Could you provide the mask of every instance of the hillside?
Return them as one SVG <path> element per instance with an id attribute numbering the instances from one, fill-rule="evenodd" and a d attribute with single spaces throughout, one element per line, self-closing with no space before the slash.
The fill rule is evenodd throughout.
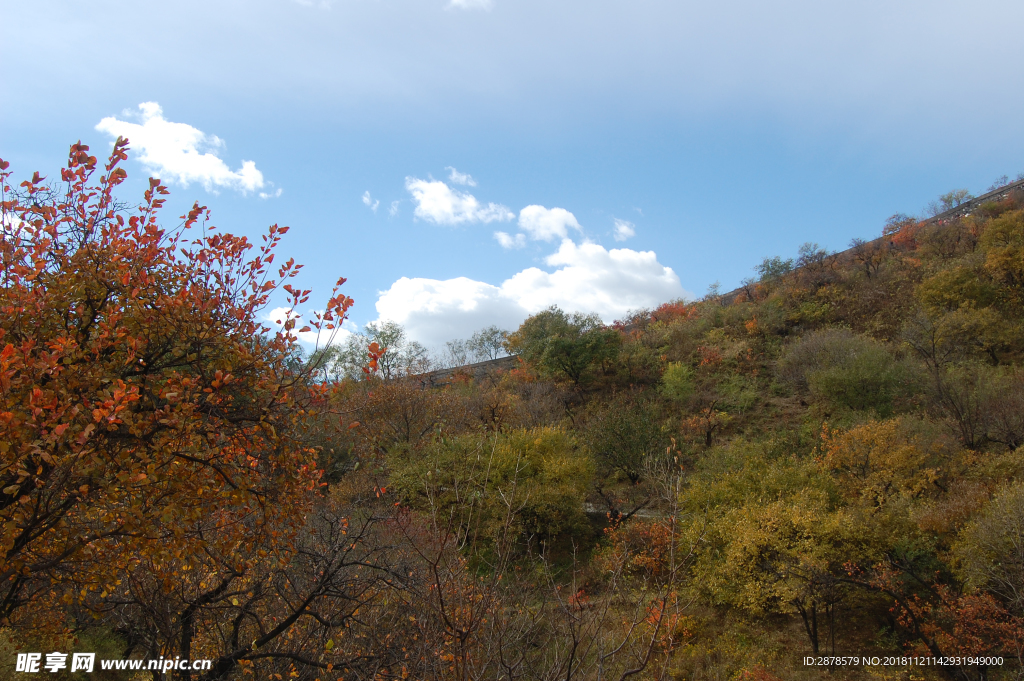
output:
<path id="1" fill-rule="evenodd" d="M 198 204 L 170 231 L 156 220 L 167 189 L 152 179 L 140 207 L 115 201 L 126 143 L 121 139 L 103 169 L 84 144 L 73 145 L 59 186 L 37 173 L 14 190 L 1 160 L 3 287 L 0 291 L 0 513 L 5 561 L 0 568 L 0 647 L 28 673 L 45 658 L 56 678 L 126 678 L 106 663 L 156 661 L 178 681 L 236 679 L 565 679 L 951 679 L 969 681 L 1021 678 L 1024 621 L 1024 190 L 1019 182 L 921 221 L 896 215 L 878 238 L 837 254 L 805 243 L 796 261 L 767 257 L 738 291 L 641 310 L 609 327 L 595 316 L 544 309 L 503 340 L 510 357 L 425 374 L 418 346 L 400 347 L 402 329 L 384 325 L 391 339 L 303 356 L 296 333 L 336 330 L 354 301 L 336 291 L 306 327 L 291 317 L 273 332 L 259 320 L 277 288 L 296 309 L 311 293 L 285 283 L 299 271 L 293 260 L 270 269 L 284 229 L 273 225 L 257 250 L 244 238 L 215 232 Z M 71 650 L 97 653 L 97 673 L 61 667 Z M 491 358 L 499 354 L 500 329 L 476 333 L 470 344 Z"/>
<path id="2" fill-rule="evenodd" d="M 580 593 L 607 598 L 651 598 L 659 583 L 672 594 L 673 628 L 659 630 L 658 663 L 671 678 L 911 678 L 1017 678 L 1024 557 L 1015 538 L 1024 520 L 1020 443 L 1024 442 L 1024 192 L 1019 181 L 923 221 L 898 218 L 887 224 L 882 236 L 838 254 L 805 245 L 797 262 L 766 258 L 758 278 L 729 293 L 643 311 L 609 329 L 592 318 L 549 310 L 528 320 L 509 340 L 520 360 L 512 370 L 444 373 L 445 388 L 423 391 L 419 384 L 379 386 L 347 448 L 351 457 L 382 462 L 378 473 L 410 509 L 457 520 L 451 531 L 472 539 L 467 557 L 501 538 L 518 546 L 515 561 L 540 552 Z M 927 668 L 849 666 L 826 673 L 803 665 L 803 655 L 888 656 L 1003 656 L 1002 666 L 959 665 Z M 503 467 L 499 483 L 487 475 L 487 450 L 530 461 L 517 483 L 532 490 L 520 510 L 474 501 L 499 492 L 515 475 Z M 612 558 L 622 561 L 619 583 L 604 572 Z M 464 497 L 451 491 L 468 486 L 483 497 Z"/>

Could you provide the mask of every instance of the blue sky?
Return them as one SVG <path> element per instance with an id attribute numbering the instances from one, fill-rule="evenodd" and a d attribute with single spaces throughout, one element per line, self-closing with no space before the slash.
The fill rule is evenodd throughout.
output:
<path id="1" fill-rule="evenodd" d="M 346 276 L 356 325 L 387 317 L 405 323 L 413 336 L 433 346 L 493 322 L 512 329 L 527 315 L 551 304 L 601 314 L 608 322 L 628 309 L 704 292 L 715 280 L 732 289 L 766 255 L 790 256 L 806 240 L 839 250 L 854 237 L 874 237 L 894 212 L 917 213 L 941 192 L 963 187 L 979 193 L 998 176 L 1024 173 L 1024 90 L 1020 81 L 1024 3 L 1007 1 L 953 2 L 689 2 L 681 0 L 332 0 L 14 2 L 0 0 L 0 157 L 11 162 L 19 177 L 37 170 L 55 173 L 71 142 L 81 139 L 104 152 L 117 132 L 134 134 L 129 197 L 140 195 L 147 176 L 158 173 L 173 189 L 168 221 L 194 200 L 210 206 L 220 228 L 255 237 L 271 223 L 291 225 L 281 251 L 306 265 L 300 283 L 325 297 L 338 276 Z"/>

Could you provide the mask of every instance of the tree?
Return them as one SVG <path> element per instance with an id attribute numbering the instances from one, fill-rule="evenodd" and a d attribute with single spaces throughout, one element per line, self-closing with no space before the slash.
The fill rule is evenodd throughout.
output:
<path id="1" fill-rule="evenodd" d="M 378 369 L 380 376 L 386 380 L 428 371 L 430 362 L 426 348 L 416 341 L 409 339 L 405 330 L 399 323 L 389 320 L 381 322 L 372 322 L 366 325 L 367 346 L 374 343 L 385 350 L 378 360 Z"/>
<path id="2" fill-rule="evenodd" d="M 916 424 L 906 419 L 897 418 L 879 422 L 871 421 L 842 433 L 825 431 L 822 444 L 823 456 L 821 462 L 841 484 L 845 494 L 870 508 L 878 508 L 893 502 L 935 494 L 944 489 L 947 475 L 942 466 L 949 454 L 940 446 L 929 442 L 913 429 Z"/>
<path id="3" fill-rule="evenodd" d="M 341 344 L 328 345 L 313 354 L 309 363 L 318 367 L 325 381 L 360 380 L 371 374 L 385 380 L 390 380 L 429 371 L 431 362 L 427 349 L 416 341 L 409 339 L 403 325 L 387 319 L 382 322 L 371 322 L 366 325 L 364 333 L 353 333 Z M 369 356 L 376 359 L 373 373 L 364 371 Z"/>
<path id="4" fill-rule="evenodd" d="M 850 247 L 853 252 L 854 259 L 862 265 L 866 277 L 870 279 L 873 275 L 877 275 L 879 269 L 884 260 L 884 252 L 881 244 L 876 241 L 867 242 L 859 238 L 853 238 L 850 243 Z"/>
<path id="5" fill-rule="evenodd" d="M 73 603 L 114 583 L 117 574 L 144 560 L 163 561 L 185 552 L 227 552 L 247 535 L 275 531 L 283 542 L 305 506 L 303 492 L 319 484 L 314 455 L 296 436 L 305 412 L 315 404 L 306 369 L 296 373 L 296 319 L 288 319 L 276 334 L 258 321 L 272 293 L 283 288 L 293 308 L 307 301 L 310 293 L 285 283 L 300 268 L 290 259 L 271 274 L 274 251 L 286 229 L 273 224 L 256 252 L 246 238 L 215 232 L 205 208 L 195 205 L 177 229 L 162 229 L 157 218 L 168 189 L 152 178 L 142 204 L 133 210 L 116 200 L 113 191 L 127 176 L 118 164 L 127 158 L 127 140 L 119 139 L 97 179 L 97 160 L 82 143 L 73 144 L 59 184 L 47 184 L 38 172 L 15 191 L 9 184 L 8 164 L 0 160 L 0 182 L 3 186 L 0 244 L 0 499 L 0 621 L 11 621 L 19 611 L 50 618 L 53 608 L 26 608 L 42 598 L 61 597 Z M 336 329 L 353 301 L 337 292 L 306 329 Z M 61 589 L 73 577 L 75 592 Z"/>
<path id="6" fill-rule="evenodd" d="M 527 319 L 508 339 L 508 348 L 549 375 L 569 379 L 577 389 L 591 374 L 594 366 L 616 358 L 621 340 L 620 334 L 613 329 L 605 328 L 597 314 L 565 313 L 555 305 Z"/>
<path id="7" fill-rule="evenodd" d="M 497 359 L 507 354 L 508 332 L 492 325 L 476 332 L 472 335 L 467 344 L 467 348 L 472 351 L 478 361 Z"/>
<path id="8" fill-rule="evenodd" d="M 1005 174 L 995 179 L 986 191 L 990 192 L 995 191 L 1005 186 L 1010 183 L 1009 177 Z"/>
<path id="9" fill-rule="evenodd" d="M 496 537 L 509 533 L 509 540 L 549 540 L 570 535 L 585 525 L 583 502 L 593 474 L 591 460 L 570 435 L 560 429 L 540 428 L 492 434 L 471 434 L 437 440 L 420 449 L 396 446 L 388 456 L 394 488 L 412 508 L 431 511 L 443 518 L 456 518 L 459 538 Z"/>
<path id="10" fill-rule="evenodd" d="M 583 430 L 588 444 L 598 464 L 605 470 L 601 471 L 606 475 L 613 471 L 619 471 L 634 484 L 640 480 L 646 459 L 658 453 L 662 454 L 669 440 L 660 427 L 656 404 L 635 395 L 617 395 L 606 404 L 592 404 Z"/>
<path id="11" fill-rule="evenodd" d="M 941 195 L 937 201 L 930 202 L 927 207 L 927 212 L 932 216 L 937 216 L 975 198 L 967 189 L 956 189 Z"/>
<path id="12" fill-rule="evenodd" d="M 982 236 L 982 245 L 986 251 L 985 267 L 991 275 L 1005 287 L 1005 294 L 1011 303 L 1018 305 L 1024 304 L 1024 210 L 1017 210 L 1006 213 L 992 221 Z"/>
<path id="13" fill-rule="evenodd" d="M 837 607 L 846 596 L 840 581 L 843 563 L 856 554 L 856 547 L 872 528 L 857 528 L 851 517 L 835 504 L 836 489 L 829 478 L 819 474 L 814 460 L 794 453 L 791 441 L 748 443 L 735 439 L 733 443 L 708 452 L 696 462 L 694 474 L 680 497 L 683 508 L 708 516 L 707 548 L 701 553 L 699 573 L 708 575 L 707 588 L 715 598 L 758 617 L 778 612 L 799 615 L 812 650 L 818 653 L 826 642 L 833 648 Z"/>
<path id="14" fill-rule="evenodd" d="M 954 547 L 954 553 L 965 581 L 973 591 L 994 593 L 1017 617 L 1024 616 L 1024 485 L 1018 483 L 1005 485 L 997 492 L 981 514 L 963 528 Z"/>
<path id="15" fill-rule="evenodd" d="M 891 250 L 898 249 L 911 249 L 916 248 L 916 238 L 920 231 L 923 224 L 913 217 L 903 213 L 895 213 L 887 219 L 882 231 L 882 237 L 889 240 L 889 246 Z"/>
<path id="16" fill-rule="evenodd" d="M 441 353 L 440 368 L 451 369 L 465 366 L 472 363 L 497 359 L 508 354 L 506 347 L 508 336 L 508 332 L 492 325 L 474 333 L 469 340 L 455 339 L 447 341 Z"/>
<path id="17" fill-rule="evenodd" d="M 822 248 L 816 243 L 808 242 L 799 246 L 796 268 L 802 279 L 808 282 L 815 288 L 819 287 L 832 279 L 833 271 L 839 257 L 837 253 Z"/>
<path id="18" fill-rule="evenodd" d="M 755 270 L 758 274 L 760 282 L 767 282 L 776 281 L 793 270 L 793 259 L 788 259 L 784 260 L 778 256 L 765 258 L 760 265 L 756 266 Z"/>
<path id="19" fill-rule="evenodd" d="M 724 598 L 755 616 L 775 612 L 794 612 L 800 616 L 813 653 L 818 655 L 825 642 L 831 643 L 831 654 L 835 652 L 835 609 L 845 596 L 840 579 L 847 520 L 841 513 L 830 512 L 824 499 L 812 490 L 807 490 L 792 499 L 763 503 L 753 502 L 731 513 L 721 525 L 728 536 L 722 564 Z M 821 630 L 824 623 L 828 628 L 828 639 L 822 641 Z"/>
<path id="20" fill-rule="evenodd" d="M 995 287 L 983 279 L 975 269 L 966 267 L 953 267 L 939 272 L 923 281 L 916 290 L 917 297 L 925 311 L 933 317 L 937 317 L 947 312 L 951 312 L 967 306 L 974 308 L 983 308 L 992 305 L 995 301 L 996 294 Z"/>
<path id="21" fill-rule="evenodd" d="M 455 368 L 464 366 L 471 363 L 472 352 L 468 346 L 467 341 L 460 339 L 454 339 L 446 342 L 442 353 L 441 368 Z"/>
<path id="22" fill-rule="evenodd" d="M 251 673 L 258 663 L 261 678 L 276 678 L 274 672 L 293 678 L 311 679 L 334 666 L 351 668 L 358 674 L 372 677 L 375 670 L 395 660 L 394 638 L 402 638 L 395 621 L 400 615 L 385 606 L 396 594 L 389 583 L 395 574 L 391 541 L 381 538 L 381 521 L 389 511 L 378 503 L 374 513 L 357 518 L 331 499 L 319 499 L 309 506 L 308 520 L 287 543 L 276 533 L 251 534 L 226 549 L 171 556 L 142 555 L 133 567 L 123 570 L 102 594 L 89 593 L 83 604 L 104 624 L 125 641 L 124 657 L 212 659 L 212 668 L 204 673 L 174 670 L 174 681 L 233 679 L 240 668 Z M 235 534 L 227 527 L 208 526 L 208 534 Z M 348 634 L 344 646 L 333 643 Z"/>
<path id="23" fill-rule="evenodd" d="M 952 585 L 938 580 L 939 575 L 927 575 L 915 556 L 897 555 L 888 556 L 867 571 L 852 561 L 845 566 L 850 576 L 849 582 L 887 596 L 893 604 L 890 610 L 896 614 L 896 622 L 916 645 L 908 647 L 911 654 L 947 658 L 948 665 L 941 668 L 943 675 L 955 681 L 985 681 L 990 678 L 988 657 L 1006 657 L 1008 663 L 1016 657 L 1019 663 L 1024 636 L 1024 620 L 1010 613 L 1004 605 L 987 593 L 963 593 Z"/>
<path id="24" fill-rule="evenodd" d="M 579 426 L 583 439 L 593 456 L 597 469 L 596 490 L 613 520 L 626 520 L 650 503 L 653 497 L 647 474 L 651 469 L 658 470 L 665 459 L 669 438 L 660 425 L 661 417 L 656 403 L 637 394 L 620 393 L 614 396 L 606 403 L 592 402 L 584 412 L 583 421 Z M 615 482 L 623 477 L 629 484 L 627 488 L 615 490 Z"/>

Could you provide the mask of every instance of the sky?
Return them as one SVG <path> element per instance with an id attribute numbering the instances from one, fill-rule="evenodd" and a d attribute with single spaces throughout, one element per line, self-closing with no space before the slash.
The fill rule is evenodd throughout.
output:
<path id="1" fill-rule="evenodd" d="M 607 322 L 674 299 L 700 297 L 715 283 L 732 290 L 767 256 L 791 257 L 805 241 L 838 251 L 855 238 L 877 237 L 888 215 L 919 214 L 937 195 L 961 187 L 981 194 L 998 176 L 1024 173 L 1024 93 L 1018 67 L 1024 60 L 1024 3 L 1014 0 L 943 1 L 671 0 L 121 0 L 0 2 L 0 157 L 10 162 L 17 178 L 57 173 L 71 143 L 81 139 L 102 155 L 120 134 L 131 141 L 125 199 L 138 199 L 152 175 L 172 189 L 164 217 L 169 225 L 195 201 L 208 206 L 219 229 L 257 239 L 271 223 L 291 226 L 279 250 L 305 266 L 297 283 L 325 301 L 339 276 L 349 279 L 342 290 L 356 300 L 347 330 L 360 330 L 370 321 L 397 320 L 415 340 L 433 348 L 492 324 L 511 329 L 547 306 L 598 314 Z"/>

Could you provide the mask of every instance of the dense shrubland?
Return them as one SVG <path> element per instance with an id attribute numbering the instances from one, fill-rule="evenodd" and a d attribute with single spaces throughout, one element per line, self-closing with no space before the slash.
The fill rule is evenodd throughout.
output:
<path id="1" fill-rule="evenodd" d="M 38 177 L 4 194 L 0 404 L 3 547 L 3 664 L 13 663 L 13 650 L 94 650 L 116 656 L 210 658 L 214 670 L 176 678 L 423 679 L 584 679 L 1019 678 L 1024 637 L 1024 328 L 1024 206 L 1019 195 L 979 207 L 970 216 L 924 223 L 896 215 L 877 239 L 836 255 L 808 243 L 793 261 L 768 257 L 738 292 L 638 311 L 609 328 L 590 316 L 546 309 L 509 334 L 493 328 L 447 346 L 442 367 L 514 353 L 514 368 L 477 376 L 455 371 L 445 388 L 429 389 L 415 377 L 431 359 L 395 325 L 374 326 L 347 342 L 303 357 L 296 349 L 297 319 L 275 334 L 256 322 L 268 295 L 295 271 L 292 263 L 268 276 L 279 229 L 273 227 L 262 250 L 228 235 L 192 234 L 205 212 L 197 206 L 178 229 L 165 230 L 154 220 L 164 189 L 154 182 L 139 211 L 113 201 L 124 145 L 104 170 L 77 144 L 59 187 Z M 806 668 L 802 658 L 809 655 L 1002 656 L 1003 666 Z M 340 323 L 351 301 L 336 295 L 310 326 L 328 331 Z M 287 288 L 297 307 L 310 293 Z"/>
<path id="2" fill-rule="evenodd" d="M 618 581 L 613 592 L 602 576 L 608 558 L 633 552 L 620 568 L 627 577 L 669 575 L 677 618 L 642 674 L 678 678 L 811 678 L 825 672 L 802 667 L 802 654 L 851 655 L 1003 656 L 1004 666 L 985 669 L 968 663 L 940 669 L 836 670 L 837 675 L 973 679 L 1017 677 L 1022 636 L 1020 526 L 1021 445 L 1024 434 L 1024 297 L 1024 211 L 1017 194 L 955 219 L 922 222 L 899 215 L 887 222 L 882 239 L 855 242 L 841 255 L 805 244 L 794 261 L 769 257 L 737 293 L 673 302 L 606 327 L 593 317 L 546 309 L 508 336 L 507 348 L 521 359 L 517 369 L 431 391 L 406 386 L 437 416 L 419 441 L 381 441 L 390 417 L 363 420 L 359 436 L 374 444 L 381 479 L 390 481 L 402 507 L 447 519 L 471 564 L 488 564 L 499 532 L 517 569 L 540 560 L 555 580 L 581 579 L 589 601 L 620 609 L 637 601 L 636 583 Z M 525 445 L 517 454 L 517 475 L 509 477 L 512 443 L 531 439 L 583 486 L 544 472 Z M 521 493 L 540 483 L 519 505 L 495 494 Z M 378 391 L 371 380 L 350 390 Z M 580 508 L 588 511 L 589 527 L 580 522 Z"/>

